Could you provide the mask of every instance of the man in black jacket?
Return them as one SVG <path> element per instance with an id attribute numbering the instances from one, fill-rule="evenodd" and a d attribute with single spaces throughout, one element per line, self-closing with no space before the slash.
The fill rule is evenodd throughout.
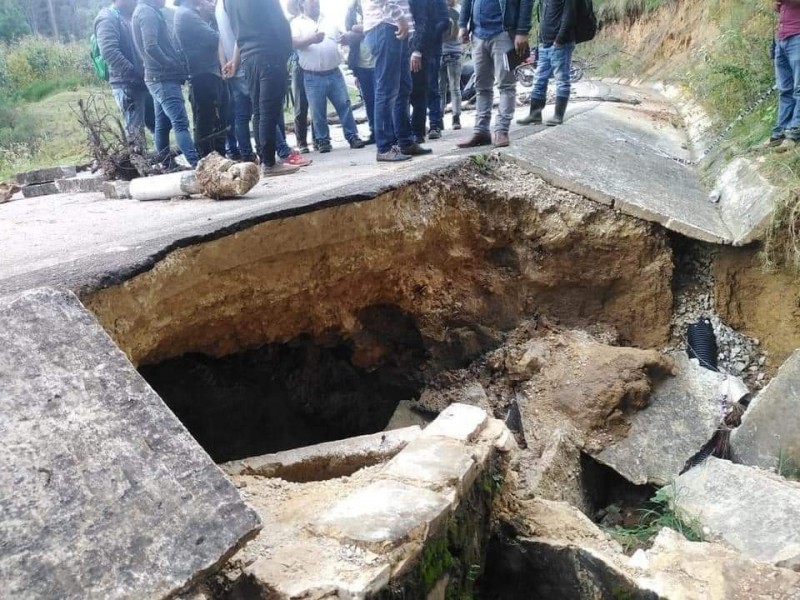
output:
<path id="1" fill-rule="evenodd" d="M 297 171 L 299 167 L 276 162 L 276 130 L 283 117 L 283 102 L 287 87 L 287 62 L 292 51 L 292 38 L 289 24 L 277 0 L 224 0 L 224 4 L 237 40 L 234 61 L 226 68 L 226 72 L 234 73 L 241 62 L 248 82 L 253 109 L 253 126 L 258 133 L 257 137 L 262 175 L 273 176 L 289 174 Z"/>
<path id="2" fill-rule="evenodd" d="M 227 106 L 228 93 L 221 75 L 219 47 L 219 35 L 214 16 L 214 5 L 208 0 L 175 0 L 174 4 L 178 7 L 175 17 L 174 27 L 176 40 L 188 66 L 190 78 L 190 98 L 193 115 L 195 145 L 201 158 L 215 151 L 224 157 L 225 149 Z"/>
<path id="3" fill-rule="evenodd" d="M 531 98 L 530 112 L 528 116 L 518 120 L 519 125 L 538 124 L 542 122 L 542 111 L 545 106 L 549 79 L 554 75 L 557 85 L 554 115 L 546 121 L 546 126 L 562 125 L 571 90 L 570 75 L 572 54 L 575 47 L 575 34 L 577 10 L 576 0 L 541 0 L 538 61 Z"/>
<path id="4" fill-rule="evenodd" d="M 509 129 L 515 108 L 516 82 L 512 67 L 515 52 L 520 59 L 528 54 L 528 37 L 531 25 L 533 0 L 464 0 L 459 19 L 459 34 L 463 43 L 467 43 L 471 33 L 473 44 L 473 55 L 476 78 L 476 121 L 473 136 L 467 141 L 460 143 L 459 147 L 466 148 L 492 144 L 490 129 L 493 100 L 493 84 L 498 86 L 500 98 L 495 126 L 494 147 L 504 147 L 509 145 Z"/>
<path id="5" fill-rule="evenodd" d="M 134 46 L 130 20 L 136 6 L 136 0 L 114 0 L 111 6 L 101 9 L 94 21 L 94 28 L 101 54 L 108 67 L 109 73 L 109 80 L 114 98 L 122 114 L 129 140 L 139 145 L 144 144 L 145 112 L 149 94 L 144 81 L 144 67 L 141 59 Z"/>
<path id="6" fill-rule="evenodd" d="M 165 18 L 161 11 L 166 0 L 140 0 L 132 18 L 134 41 L 136 48 L 143 60 L 145 69 L 145 82 L 154 100 L 155 108 L 155 139 L 156 149 L 165 161 L 169 155 L 169 131 L 170 123 L 175 133 L 176 139 L 181 152 L 192 167 L 197 165 L 198 155 L 189 130 L 189 122 L 183 98 L 182 85 L 186 81 L 187 73 L 179 53 L 175 47 Z"/>
<path id="7" fill-rule="evenodd" d="M 449 26 L 447 7 L 444 0 L 408 0 L 415 24 L 415 34 L 410 41 L 411 54 L 412 88 L 410 101 L 412 110 L 411 127 L 418 144 L 424 142 L 426 130 L 426 118 L 431 92 L 431 74 L 436 73 L 436 89 L 438 95 L 438 74 L 442 48 L 443 35 Z M 440 126 L 439 104 L 440 99 L 436 98 L 436 111 L 431 116 L 431 139 L 437 139 Z"/>

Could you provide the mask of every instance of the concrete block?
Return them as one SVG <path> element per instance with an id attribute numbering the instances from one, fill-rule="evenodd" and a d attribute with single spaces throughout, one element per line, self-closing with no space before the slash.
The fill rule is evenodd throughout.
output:
<path id="1" fill-rule="evenodd" d="M 742 423 L 731 435 L 731 447 L 734 462 L 765 468 L 800 471 L 800 349 L 794 352 L 781 367 L 771 382 L 756 396 L 743 416 Z"/>
<path id="2" fill-rule="evenodd" d="M 771 219 L 774 206 L 781 191 L 758 172 L 756 164 L 752 160 L 745 158 L 735 158 L 719 176 L 716 185 L 720 192 L 720 200 L 719 209 L 724 220 L 731 231 L 734 239 L 734 245 L 745 245 L 762 238 Z"/>
<path id="3" fill-rule="evenodd" d="M 711 457 L 702 464 L 679 476 L 668 489 L 672 495 L 676 510 L 681 516 L 702 526 L 710 541 L 722 541 L 750 558 L 774 564 L 795 563 L 800 559 L 800 484 L 783 479 L 766 471 Z"/>
<path id="4" fill-rule="evenodd" d="M 447 438 L 423 436 L 412 442 L 387 464 L 383 472 L 384 477 L 402 480 L 437 490 L 442 490 L 447 487 L 456 487 L 460 493 L 473 484 L 477 475 L 478 467 L 468 447 L 461 442 Z"/>
<path id="5" fill-rule="evenodd" d="M 465 404 L 457 403 L 449 406 L 424 430 L 423 436 L 427 437 L 434 436 L 441 436 L 464 442 L 473 441 L 481 432 L 488 422 L 489 417 L 483 409 Z"/>
<path id="6" fill-rule="evenodd" d="M 3 597 L 16 598 L 161 598 L 171 596 L 220 563 L 260 528 L 258 517 L 243 502 L 234 486 L 220 471 L 72 293 L 41 289 L 0 300 L 0 542 L 0 577 Z"/>
<path id="7" fill-rule="evenodd" d="M 222 469 L 229 475 L 252 475 L 264 477 L 275 477 L 294 482 L 320 481 L 350 475 L 359 469 L 389 460 L 420 435 L 421 430 L 417 425 L 406 428 L 340 440 L 292 450 L 234 461 L 221 465 Z"/>
<path id="8" fill-rule="evenodd" d="M 398 482 L 380 480 L 352 493 L 321 515 L 315 524 L 315 529 L 324 535 L 336 538 L 342 542 L 350 542 L 377 550 L 398 546 L 417 534 L 422 536 L 441 522 L 449 514 L 450 504 L 446 497 L 435 492 Z"/>
<path id="9" fill-rule="evenodd" d="M 77 177 L 65 179 L 59 179 L 55 181 L 55 185 L 60 193 L 91 193 L 103 191 L 103 185 L 104 181 L 99 177 L 90 176 L 86 177 Z"/>
<path id="10" fill-rule="evenodd" d="M 46 183 L 27 185 L 22 188 L 22 193 L 25 198 L 32 198 L 50 195 L 58 194 L 59 190 L 54 182 L 50 182 Z"/>
<path id="11" fill-rule="evenodd" d="M 126 181 L 107 181 L 102 183 L 102 191 L 107 199 L 131 199 L 132 197 L 130 193 L 130 182 Z"/>
<path id="12" fill-rule="evenodd" d="M 52 182 L 61 179 L 75 177 L 77 173 L 76 167 L 72 166 L 62 166 L 58 167 L 48 168 L 22 173 L 15 175 L 15 180 L 20 186 L 35 185 Z"/>
<path id="13" fill-rule="evenodd" d="M 677 375 L 664 381 L 653 390 L 648 406 L 631 417 L 631 426 L 628 434 L 625 438 L 601 451 L 595 458 L 612 468 L 633 483 L 665 485 L 681 472 L 688 460 L 698 453 L 716 432 L 722 419 L 721 395 L 720 388 L 726 376 L 700 367 L 696 360 L 691 360 L 681 351 L 673 357 L 679 370 Z"/>

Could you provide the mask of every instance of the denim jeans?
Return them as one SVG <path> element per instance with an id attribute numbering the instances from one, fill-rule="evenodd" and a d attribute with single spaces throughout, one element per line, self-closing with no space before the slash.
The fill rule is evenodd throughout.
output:
<path id="1" fill-rule="evenodd" d="M 281 159 L 285 159 L 290 156 L 292 149 L 286 141 L 285 125 L 281 119 L 281 121 L 276 129 L 276 154 Z"/>
<path id="2" fill-rule="evenodd" d="M 196 167 L 198 160 L 198 154 L 189 131 L 189 121 L 184 102 L 181 81 L 151 81 L 146 84 L 154 100 L 155 112 L 155 141 L 156 149 L 162 159 L 166 159 L 169 152 L 169 135 L 170 127 L 174 130 L 177 143 L 179 148 L 191 166 Z"/>
<path id="3" fill-rule="evenodd" d="M 388 152 L 396 142 L 402 146 L 413 144 L 409 115 L 409 102 L 411 90 L 410 52 L 407 40 L 397 40 L 396 29 L 393 25 L 383 23 L 367 31 L 365 40 L 375 60 L 375 135 L 378 154 Z"/>
<path id="4" fill-rule="evenodd" d="M 371 134 L 374 138 L 375 130 L 375 72 L 374 68 L 365 68 L 357 67 L 354 72 L 357 79 L 361 95 L 364 102 L 370 129 Z"/>
<path id="5" fill-rule="evenodd" d="M 292 93 L 294 105 L 294 114 L 295 134 L 297 142 L 300 147 L 306 147 L 308 139 L 308 125 L 309 105 L 305 89 L 304 76 L 304 72 L 300 67 L 296 57 L 292 61 Z"/>
<path id="6" fill-rule="evenodd" d="M 476 133 L 490 133 L 491 115 L 494 97 L 493 86 L 497 85 L 500 95 L 498 110 L 495 126 L 496 133 L 507 133 L 514 114 L 515 106 L 516 80 L 514 75 L 507 67 L 507 53 L 514 47 L 512 38 L 506 31 L 489 39 L 473 38 L 473 54 L 476 78 L 476 120 L 474 129 Z"/>
<path id="7" fill-rule="evenodd" d="M 427 98 L 428 102 L 428 115 L 431 128 L 443 129 L 443 111 L 441 107 L 441 99 L 439 81 L 439 73 L 442 57 L 440 52 L 435 54 L 429 54 L 426 62 L 428 62 L 427 68 L 428 84 Z"/>
<path id="8" fill-rule="evenodd" d="M 556 98 L 569 98 L 571 89 L 570 73 L 572 54 L 575 47 L 574 42 L 558 47 L 553 46 L 545 47 L 540 45 L 538 51 L 538 63 L 534 79 L 532 97 L 538 100 L 546 100 L 549 79 L 554 76 L 556 83 Z"/>
<path id="9" fill-rule="evenodd" d="M 785 135 L 794 139 L 800 139 L 800 34 L 776 42 L 775 55 L 775 69 L 779 98 L 777 121 L 772 133 L 773 137 L 779 137 Z"/>
<path id="10" fill-rule="evenodd" d="M 327 119 L 327 103 L 329 98 L 339 117 L 345 137 L 349 141 L 357 137 L 358 133 L 351 106 L 346 84 L 341 71 L 337 68 L 331 71 L 317 72 L 305 70 L 303 74 L 306 92 L 312 116 L 314 141 L 318 144 L 330 144 L 330 134 Z"/>
<path id="11" fill-rule="evenodd" d="M 225 143 L 228 126 L 228 94 L 224 80 L 219 76 L 211 74 L 200 74 L 192 77 L 190 85 L 190 99 L 192 110 L 195 146 L 201 159 L 215 151 L 221 155 L 225 156 Z"/>
<path id="12" fill-rule="evenodd" d="M 461 82 L 462 60 L 461 54 L 455 54 L 449 53 L 443 55 L 439 72 L 439 80 L 441 103 L 441 113 L 443 116 L 447 102 L 447 93 L 449 88 L 452 107 L 452 113 L 455 118 L 461 115 Z"/>
<path id="13" fill-rule="evenodd" d="M 113 86 L 112 93 L 117 104 L 122 114 L 128 140 L 138 144 L 143 144 L 145 140 L 144 134 L 147 99 L 150 95 L 146 87 L 142 86 Z"/>
<path id="14" fill-rule="evenodd" d="M 252 117 L 252 107 L 245 77 L 240 76 L 228 80 L 228 86 L 230 99 L 229 108 L 228 153 L 235 156 L 239 156 L 245 160 L 252 160 L 254 156 L 251 140 L 250 121 Z"/>
<path id="15" fill-rule="evenodd" d="M 276 163 L 276 131 L 279 124 L 283 119 L 283 101 L 285 96 L 288 76 L 286 63 L 267 55 L 249 55 L 242 61 L 248 83 L 253 111 L 253 127 L 257 134 L 258 151 L 263 165 L 270 167 Z"/>

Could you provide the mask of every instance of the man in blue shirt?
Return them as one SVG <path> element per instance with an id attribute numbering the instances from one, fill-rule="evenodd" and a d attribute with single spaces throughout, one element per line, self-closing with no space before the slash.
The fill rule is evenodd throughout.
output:
<path id="1" fill-rule="evenodd" d="M 514 53 L 521 57 L 528 54 L 528 38 L 531 22 L 533 0 L 464 0 L 459 19 L 459 37 L 466 44 L 472 36 L 474 65 L 476 76 L 476 121 L 472 138 L 457 145 L 466 148 L 493 144 L 496 148 L 510 145 L 508 133 L 515 107 L 516 80 L 511 65 Z M 494 83 L 499 88 L 500 98 L 493 141 L 490 130 Z"/>

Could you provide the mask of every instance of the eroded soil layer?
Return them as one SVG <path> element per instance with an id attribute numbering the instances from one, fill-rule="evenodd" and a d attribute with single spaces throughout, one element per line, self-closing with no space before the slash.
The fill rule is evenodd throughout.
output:
<path id="1" fill-rule="evenodd" d="M 265 223 L 224 238 L 174 251 L 147 273 L 82 299 L 136 365 L 150 364 L 194 352 L 220 357 L 269 343 L 285 343 L 303 335 L 324 346 L 327 340 L 348 340 L 353 366 L 369 370 L 381 367 L 392 353 L 394 341 L 381 326 L 370 325 L 371 315 L 385 315 L 375 307 L 387 307 L 412 318 L 430 359 L 442 368 L 460 367 L 497 343 L 493 332 L 511 329 L 525 316 L 545 313 L 570 326 L 604 325 L 615 328 L 623 342 L 644 347 L 660 346 L 668 340 L 672 305 L 672 258 L 663 230 L 555 188 L 509 165 L 496 165 L 487 170 L 469 167 L 431 176 L 373 199 Z"/>

